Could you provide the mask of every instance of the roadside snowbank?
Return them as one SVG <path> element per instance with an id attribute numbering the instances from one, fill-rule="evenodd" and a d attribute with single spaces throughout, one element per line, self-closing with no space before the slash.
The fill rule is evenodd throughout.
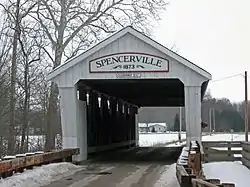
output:
<path id="1" fill-rule="evenodd" d="M 11 177 L 3 179 L 0 180 L 0 187 L 37 187 L 47 185 L 51 183 L 64 177 L 66 177 L 72 175 L 83 168 L 82 166 L 77 166 L 73 164 L 69 163 L 63 163 L 65 162 L 61 163 L 55 163 L 38 167 L 36 167 L 32 170 L 27 170 L 22 173 L 18 173 L 14 175 Z"/>

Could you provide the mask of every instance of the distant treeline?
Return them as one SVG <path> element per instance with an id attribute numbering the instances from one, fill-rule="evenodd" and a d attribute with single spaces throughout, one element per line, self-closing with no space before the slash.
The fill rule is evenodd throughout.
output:
<path id="1" fill-rule="evenodd" d="M 209 124 L 209 110 L 213 108 L 215 116 L 215 130 L 222 132 L 230 132 L 232 128 L 234 132 L 244 132 L 244 106 L 245 108 L 244 102 L 232 103 L 229 99 L 225 98 L 220 99 L 214 98 L 208 91 L 203 99 L 202 106 L 202 119 L 204 122 Z M 177 107 L 173 108 L 163 107 L 161 108 L 144 108 L 140 109 L 139 117 L 139 121 L 143 123 L 147 123 L 163 122 L 168 124 L 168 130 L 177 131 L 179 130 L 179 108 Z M 182 130 L 185 130 L 185 111 L 183 108 L 182 125 Z M 249 106 L 249 111 L 248 118 L 250 121 L 250 103 Z M 203 130 L 209 131 L 209 127 Z M 214 126 L 212 122 L 212 130 Z"/>

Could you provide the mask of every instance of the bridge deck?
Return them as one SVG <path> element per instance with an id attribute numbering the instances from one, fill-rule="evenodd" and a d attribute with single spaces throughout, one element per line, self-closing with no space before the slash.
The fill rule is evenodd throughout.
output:
<path id="1" fill-rule="evenodd" d="M 86 164 L 87 167 L 74 175 L 53 183 L 45 187 L 81 187 L 85 186 L 96 187 L 101 187 L 106 186 L 113 187 L 117 186 L 121 187 L 125 186 L 140 187 L 153 187 L 155 183 L 159 178 L 162 171 L 166 169 L 166 165 L 167 166 L 176 162 L 176 159 L 180 154 L 181 147 L 145 147 L 141 148 L 137 148 L 128 150 L 121 150 L 106 152 L 100 155 L 92 155 L 91 159 Z M 169 187 L 178 187 L 177 180 L 175 185 Z M 173 177 L 175 177 L 175 172 L 173 172 Z"/>

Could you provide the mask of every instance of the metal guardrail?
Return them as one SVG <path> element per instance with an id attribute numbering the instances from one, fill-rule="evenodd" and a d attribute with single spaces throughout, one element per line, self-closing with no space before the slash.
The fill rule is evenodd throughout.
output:
<path id="1" fill-rule="evenodd" d="M 48 164 L 50 163 L 66 161 L 67 162 L 72 162 L 72 156 L 75 155 L 79 154 L 79 149 L 77 148 L 75 149 L 67 149 L 51 152 L 47 152 L 43 153 L 41 152 L 31 153 L 21 154 L 14 156 L 10 156 L 6 157 L 1 161 L 0 162 L 0 177 L 4 178 L 9 177 L 13 175 L 13 173 L 22 172 L 26 169 L 31 169 L 35 166 L 40 166 L 44 164 Z"/>

